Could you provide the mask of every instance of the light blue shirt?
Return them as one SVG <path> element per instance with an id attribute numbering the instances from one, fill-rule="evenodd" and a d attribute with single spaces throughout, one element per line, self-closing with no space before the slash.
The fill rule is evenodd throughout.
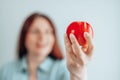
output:
<path id="1" fill-rule="evenodd" d="M 67 70 L 65 59 L 61 60 L 54 60 L 50 57 L 48 57 L 38 66 L 37 73 L 37 79 L 40 80 L 70 80 L 70 77 L 68 69 Z M 23 59 L 12 62 L 4 66 L 0 69 L 0 80 L 29 80 L 29 74 L 27 66 L 26 58 L 24 57 Z"/>

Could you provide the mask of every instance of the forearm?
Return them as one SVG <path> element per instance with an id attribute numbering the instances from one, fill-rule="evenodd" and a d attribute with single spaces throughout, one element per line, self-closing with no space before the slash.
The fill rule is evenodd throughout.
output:
<path id="1" fill-rule="evenodd" d="M 78 72 L 74 73 L 70 73 L 70 79 L 73 80 L 87 80 L 87 69 L 82 69 L 84 70 L 79 71 L 79 74 Z"/>

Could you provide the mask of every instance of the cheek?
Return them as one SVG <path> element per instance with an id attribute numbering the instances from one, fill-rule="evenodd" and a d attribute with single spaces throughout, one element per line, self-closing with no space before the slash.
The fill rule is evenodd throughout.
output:
<path id="1" fill-rule="evenodd" d="M 55 40 L 54 36 L 49 36 L 47 40 L 48 40 L 49 47 L 51 47 L 52 48 L 55 42 Z"/>
<path id="2" fill-rule="evenodd" d="M 38 41 L 35 39 L 37 38 L 29 34 L 27 34 L 26 37 L 25 41 L 25 45 L 28 50 L 30 50 L 34 49 L 36 41 Z"/>

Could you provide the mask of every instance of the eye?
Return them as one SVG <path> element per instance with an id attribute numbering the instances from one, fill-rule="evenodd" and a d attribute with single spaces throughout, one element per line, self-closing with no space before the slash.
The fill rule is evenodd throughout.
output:
<path id="1" fill-rule="evenodd" d="M 54 32 L 51 30 L 46 30 L 46 32 L 44 33 L 48 34 L 52 34 Z"/>
<path id="2" fill-rule="evenodd" d="M 31 33 L 35 34 L 39 33 L 38 29 L 34 29 L 30 31 Z"/>

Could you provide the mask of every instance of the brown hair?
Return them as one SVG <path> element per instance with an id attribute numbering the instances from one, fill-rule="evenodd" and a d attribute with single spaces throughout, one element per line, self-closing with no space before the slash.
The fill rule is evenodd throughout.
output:
<path id="1" fill-rule="evenodd" d="M 50 24 L 53 30 L 53 32 L 55 37 L 55 41 L 52 52 L 48 55 L 54 59 L 63 59 L 63 55 L 58 43 L 57 36 L 56 37 L 55 27 L 53 23 L 49 17 L 43 14 L 38 13 L 34 13 L 28 17 L 23 24 L 20 34 L 18 42 L 17 51 L 18 54 L 17 55 L 18 59 L 22 59 L 23 57 L 27 55 L 27 50 L 25 46 L 25 38 L 29 28 L 30 28 L 30 26 L 33 21 L 36 17 L 42 17 L 46 19 Z"/>

